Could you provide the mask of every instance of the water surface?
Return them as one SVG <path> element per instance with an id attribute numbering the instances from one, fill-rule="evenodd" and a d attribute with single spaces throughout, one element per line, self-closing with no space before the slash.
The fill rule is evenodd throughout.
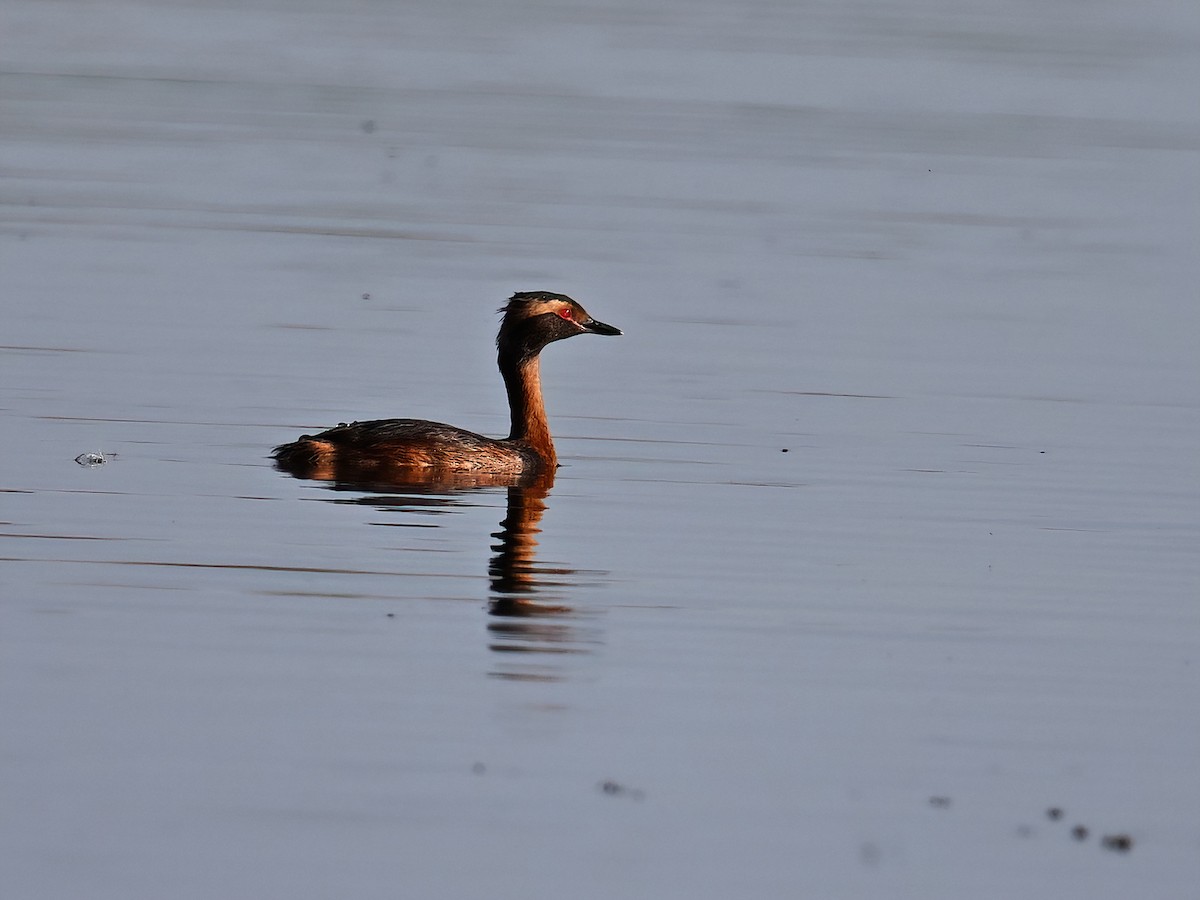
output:
<path id="1" fill-rule="evenodd" d="M 7 463 L 0 504 L 3 894 L 16 897 L 773 896 L 852 897 L 1183 896 L 1200 877 L 1198 611 L 1200 516 L 1197 275 L 1199 17 L 1190 4 L 680 4 L 280 4 L 0 4 L 0 393 Z M 542 368 L 562 467 L 551 486 L 362 486 L 299 481 L 271 469 L 268 449 L 305 431 L 363 417 L 422 416 L 497 435 L 508 425 L 492 350 L 497 308 L 513 290 L 564 290 L 627 335 L 552 345 Z M 1100 846 L 1118 833 L 1133 838 L 1129 853 Z"/>

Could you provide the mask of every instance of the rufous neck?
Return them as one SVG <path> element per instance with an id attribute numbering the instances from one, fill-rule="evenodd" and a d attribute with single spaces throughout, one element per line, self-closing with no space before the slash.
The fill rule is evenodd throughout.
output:
<path id="1" fill-rule="evenodd" d="M 540 381 L 540 358 L 536 355 L 520 361 L 507 360 L 502 354 L 499 361 L 501 371 L 507 390 L 511 416 L 511 430 L 508 439 L 530 445 L 544 460 L 548 469 L 552 471 L 557 465 L 557 459 L 546 416 Z"/>

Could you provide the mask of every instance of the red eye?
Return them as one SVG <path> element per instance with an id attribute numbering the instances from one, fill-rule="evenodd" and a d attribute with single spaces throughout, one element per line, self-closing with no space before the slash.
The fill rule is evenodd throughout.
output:
<path id="1" fill-rule="evenodd" d="M 558 315 L 565 320 L 569 321 L 573 321 L 573 317 L 570 308 L 565 307 L 558 310 Z"/>

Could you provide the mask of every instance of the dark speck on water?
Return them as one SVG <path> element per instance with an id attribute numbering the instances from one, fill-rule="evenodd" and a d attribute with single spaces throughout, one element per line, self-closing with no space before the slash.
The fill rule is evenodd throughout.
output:
<path id="1" fill-rule="evenodd" d="M 602 793 L 611 796 L 625 796 L 631 799 L 639 801 L 644 799 L 645 794 L 642 790 L 625 786 L 611 780 L 606 780 L 600 783 L 599 788 Z"/>
<path id="2" fill-rule="evenodd" d="M 1118 852 L 1127 852 L 1132 849 L 1133 843 L 1133 839 L 1127 834 L 1114 834 L 1112 835 L 1105 835 L 1101 840 L 1101 844 L 1104 848 Z"/>

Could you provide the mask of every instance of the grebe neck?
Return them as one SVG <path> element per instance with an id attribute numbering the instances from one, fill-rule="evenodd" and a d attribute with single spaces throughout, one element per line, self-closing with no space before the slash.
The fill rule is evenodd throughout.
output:
<path id="1" fill-rule="evenodd" d="M 557 458 L 546 416 L 540 381 L 540 357 L 535 354 L 522 360 L 500 354 L 499 365 L 506 388 L 510 407 L 511 429 L 508 440 L 526 443 L 543 458 L 548 471 L 553 472 L 557 465 Z"/>

